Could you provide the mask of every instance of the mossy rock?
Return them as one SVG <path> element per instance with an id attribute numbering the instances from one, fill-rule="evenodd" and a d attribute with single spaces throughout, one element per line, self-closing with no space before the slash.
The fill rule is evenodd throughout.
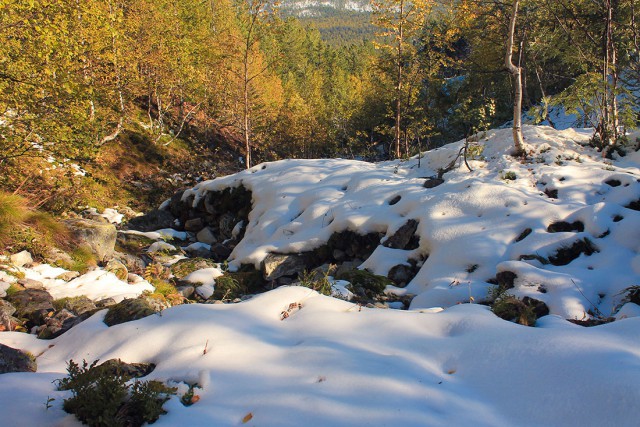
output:
<path id="1" fill-rule="evenodd" d="M 167 303 L 159 299 L 148 296 L 143 296 L 143 297 L 132 299 L 126 299 L 121 302 L 110 307 L 104 319 L 104 323 L 111 326 L 143 318 L 159 312 L 168 307 Z"/>
<path id="2" fill-rule="evenodd" d="M 37 366 L 34 355 L 32 355 L 2 344 L 0 344 L 0 374 L 15 372 L 36 372 Z"/>
<path id="3" fill-rule="evenodd" d="M 125 233 L 120 232 L 117 236 L 116 243 L 116 249 L 118 252 L 129 253 L 127 254 L 137 255 L 141 253 L 152 244 L 156 241 L 141 235 Z"/>
<path id="4" fill-rule="evenodd" d="M 526 326 L 534 326 L 538 318 L 543 316 L 549 314 L 549 310 L 544 302 L 529 297 L 525 297 L 521 300 L 508 294 L 495 300 L 490 309 L 499 317 L 505 320 L 511 321 Z"/>
<path id="5" fill-rule="evenodd" d="M 112 259 L 105 265 L 105 270 L 114 274 L 120 280 L 126 282 L 128 277 L 129 272 L 126 266 L 120 261 L 116 259 Z"/>
<path id="6" fill-rule="evenodd" d="M 77 315 L 83 315 L 87 313 L 91 313 L 97 311 L 98 309 L 94 302 L 90 299 L 85 296 L 79 296 L 75 297 L 68 297 L 59 299 L 53 301 L 53 305 L 56 311 L 61 311 L 59 310 L 65 309 Z"/>
<path id="7" fill-rule="evenodd" d="M 210 259 L 202 258 L 193 258 L 189 259 L 183 259 L 173 264 L 170 268 L 172 273 L 176 278 L 181 279 L 185 277 L 189 274 L 193 272 L 201 269 L 208 268 L 217 267 L 217 263 Z"/>
<path id="8" fill-rule="evenodd" d="M 350 291 L 358 296 L 370 298 L 375 298 L 384 292 L 386 286 L 394 284 L 391 280 L 384 276 L 376 275 L 366 270 L 353 269 L 351 270 L 340 272 L 335 279 L 350 281 Z"/>

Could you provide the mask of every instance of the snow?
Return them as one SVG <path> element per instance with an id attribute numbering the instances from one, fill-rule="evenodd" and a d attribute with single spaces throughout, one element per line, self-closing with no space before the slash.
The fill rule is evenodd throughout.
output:
<path id="1" fill-rule="evenodd" d="M 143 232 L 135 230 L 126 230 L 121 232 L 126 234 L 139 235 L 147 238 L 153 240 L 171 240 L 169 239 L 186 240 L 187 238 L 187 233 L 175 230 L 170 228 L 169 228 L 148 232 Z"/>
<path id="2" fill-rule="evenodd" d="M 44 352 L 38 357 L 39 373 L 6 374 L 0 377 L 0 399 L 13 402 L 2 411 L 9 425 L 56 425 L 66 417 L 59 405 L 69 392 L 57 392 L 51 381 L 64 373 L 66 360 L 121 358 L 126 361 L 153 362 L 158 366 L 148 379 L 202 384 L 199 403 L 184 408 L 175 397 L 164 406 L 169 411 L 156 425 L 238 425 L 249 411 L 254 415 L 248 425 L 296 426 L 302 424 L 321 426 L 386 425 L 431 426 L 449 425 L 530 426 L 634 425 L 640 412 L 637 405 L 640 349 L 640 318 L 631 318 L 594 328 L 582 328 L 550 315 L 536 328 L 523 327 L 498 319 L 483 306 L 468 304 L 456 306 L 438 313 L 360 308 L 351 303 L 323 296 L 302 287 L 283 287 L 234 305 L 184 305 L 171 308 L 158 315 L 108 328 L 102 321 L 104 310 L 50 343 L 54 346 L 43 349 L 38 339 L 20 342 L 22 348 Z M 303 307 L 281 321 L 279 313 L 291 303 L 300 303 Z M 2 333 L 0 341 L 16 345 L 15 333 Z M 46 411 L 43 404 L 49 396 L 56 399 L 53 410 Z"/>
<path id="3" fill-rule="evenodd" d="M 68 270 L 57 267 L 53 267 L 47 264 L 42 264 L 32 268 L 22 268 L 18 270 L 24 273 L 26 278 L 41 282 L 54 299 L 84 295 L 93 300 L 98 300 L 106 298 L 112 298 L 118 302 L 126 298 L 133 298 L 140 295 L 145 291 L 153 291 L 154 287 L 145 280 L 140 280 L 135 283 L 130 284 L 119 279 L 112 273 L 99 268 L 91 271 L 68 282 L 57 278 Z"/>
<path id="4" fill-rule="evenodd" d="M 209 192 L 242 185 L 253 192 L 253 205 L 244 239 L 236 246 L 230 258 L 231 269 L 247 263 L 258 267 L 268 252 L 293 253 L 310 251 L 326 243 L 333 233 L 350 230 L 360 233 L 381 232 L 388 238 L 409 219 L 419 219 L 420 248 L 410 251 L 380 247 L 360 266 L 384 275 L 394 266 L 428 256 L 418 274 L 405 289 L 390 289 L 392 293 L 417 295 L 410 306 L 415 309 L 451 305 L 485 299 L 492 278 L 506 265 L 519 275 L 513 294 L 520 297 L 527 295 L 546 302 L 552 313 L 568 318 L 582 319 L 594 307 L 608 317 L 620 300 L 618 293 L 638 280 L 640 240 L 640 212 L 624 207 L 640 198 L 639 163 L 626 157 L 614 162 L 604 162 L 600 154 L 586 145 L 593 131 L 582 129 L 555 130 L 544 126 L 524 126 L 524 137 L 531 161 L 522 163 L 511 157 L 512 145 L 510 128 L 479 134 L 475 147 L 481 154 L 469 161 L 473 171 L 468 171 L 463 165 L 444 175 L 445 184 L 431 189 L 423 189 L 424 177 L 432 176 L 454 159 L 463 141 L 428 152 L 418 165 L 418 158 L 375 164 L 337 159 L 319 160 L 287 160 L 259 165 L 245 172 L 201 183 L 183 195 L 184 199 L 193 195 L 195 205 Z M 543 265 L 531 256 L 549 258 L 559 250 L 586 238 L 600 251 L 590 256 L 583 255 L 566 266 Z M 547 233 L 547 227 L 555 221 L 584 222 L 585 232 Z M 528 227 L 533 233 L 521 242 L 514 241 Z M 544 190 L 558 190 L 558 199 L 548 197 Z M 547 294 L 536 290 L 539 283 L 547 283 Z M 507 170 L 516 174 L 516 180 L 503 179 Z M 621 183 L 616 187 L 607 184 L 612 179 Z M 400 200 L 392 205 L 388 202 L 398 196 Z M 616 223 L 616 215 L 625 218 Z M 470 273 L 470 266 L 478 266 Z"/>
<path id="5" fill-rule="evenodd" d="M 190 283 L 199 284 L 210 286 L 214 286 L 216 278 L 221 276 L 224 274 L 222 270 L 218 268 L 214 267 L 205 268 L 193 271 L 182 279 L 182 280 Z"/>
<path id="6" fill-rule="evenodd" d="M 297 286 L 281 287 L 236 304 L 190 304 L 170 308 L 157 315 L 107 328 L 103 310 L 50 342 L 16 332 L 0 332 L 0 342 L 37 354 L 38 373 L 0 374 L 0 401 L 12 403 L 3 407 L 3 425 L 79 425 L 60 409 L 69 392 L 57 391 L 51 381 L 65 375 L 67 361 L 119 358 L 128 362 L 153 362 L 158 366 L 148 377 L 186 387 L 197 382 L 200 401 L 185 408 L 176 396 L 164 405 L 167 412 L 155 425 L 241 425 L 246 414 L 254 416 L 245 424 L 267 426 L 385 426 L 556 426 L 637 425 L 640 373 L 640 306 L 624 301 L 624 289 L 640 282 L 640 212 L 626 207 L 640 198 L 640 155 L 636 154 L 606 162 L 585 143 L 592 131 L 525 126 L 525 142 L 532 161 L 523 163 L 511 157 L 511 130 L 495 130 L 478 136 L 468 170 L 462 165 L 444 175 L 445 184 L 427 190 L 422 183 L 453 159 L 462 141 L 428 152 L 420 159 L 373 164 L 344 160 L 289 160 L 263 164 L 241 173 L 201 183 L 185 194 L 200 201 L 208 192 L 241 185 L 252 191 L 253 199 L 245 235 L 231 255 L 229 269 L 252 262 L 257 267 L 269 252 L 285 253 L 310 251 L 326 243 L 333 233 L 349 229 L 360 233 L 381 232 L 387 239 L 410 219 L 418 220 L 419 247 L 410 251 L 380 247 L 360 266 L 381 274 L 411 259 L 425 259 L 416 277 L 404 288 L 388 287 L 387 293 L 416 295 L 409 310 L 372 309 Z M 551 312 L 530 328 L 497 318 L 488 307 L 471 302 L 485 299 L 496 274 L 505 270 L 517 274 L 511 294 L 545 301 Z M 589 256 L 584 254 L 563 266 L 546 262 L 557 250 L 587 238 L 598 251 Z M 186 277 L 204 292 L 213 292 L 220 269 L 197 270 Z M 589 318 L 589 311 L 617 317 L 612 323 L 586 328 L 565 320 Z M 42 267 L 48 289 L 76 291 L 73 284 L 57 284 L 53 267 Z M 583 222 L 584 231 L 548 232 L 547 227 L 556 221 Z M 102 276 L 79 278 L 87 289 Z M 514 180 L 502 179 L 508 170 L 518 177 Z M 558 190 L 557 198 L 548 197 L 544 190 Z M 526 228 L 533 230 L 526 238 L 516 241 Z M 48 397 L 56 398 L 49 410 L 44 409 Z M 332 281 L 335 292 L 347 284 Z"/>

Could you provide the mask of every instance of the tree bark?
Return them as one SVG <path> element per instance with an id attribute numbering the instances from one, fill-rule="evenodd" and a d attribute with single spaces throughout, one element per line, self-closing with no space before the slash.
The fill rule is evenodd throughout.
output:
<path id="1" fill-rule="evenodd" d="M 404 0 L 400 0 L 399 13 L 401 17 L 399 27 L 397 52 L 398 54 L 397 62 L 396 100 L 395 131 L 395 140 L 394 144 L 395 154 L 395 158 L 400 158 L 401 156 L 400 150 L 401 144 L 401 105 L 403 70 L 402 64 L 403 44 L 404 40 L 403 39 L 404 34 L 403 30 L 402 17 L 404 13 Z"/>
<path id="2" fill-rule="evenodd" d="M 522 133 L 522 123 L 521 119 L 522 113 L 522 80 L 521 67 L 513 64 L 512 60 L 516 21 L 519 4 L 519 0 L 514 0 L 512 13 L 510 21 L 509 30 L 505 60 L 505 66 L 511 75 L 513 76 L 515 89 L 514 98 L 513 127 L 513 136 L 515 151 L 515 155 L 520 156 L 524 155 L 524 145 Z"/>

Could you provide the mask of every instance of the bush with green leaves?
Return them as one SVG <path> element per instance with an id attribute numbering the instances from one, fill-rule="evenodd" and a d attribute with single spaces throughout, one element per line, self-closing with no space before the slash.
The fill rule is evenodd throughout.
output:
<path id="1" fill-rule="evenodd" d="M 332 295 L 332 286 L 327 274 L 322 274 L 318 272 L 309 272 L 305 270 L 301 274 L 299 278 L 299 282 L 300 286 L 306 287 L 328 296 Z"/>
<path id="2" fill-rule="evenodd" d="M 158 381 L 135 381 L 131 384 L 132 373 L 115 363 L 105 363 L 97 366 L 98 359 L 89 365 L 84 359 L 81 365 L 70 359 L 67 367 L 68 377 L 58 380 L 58 390 L 71 390 L 73 396 L 64 400 L 63 408 L 66 412 L 74 414 L 80 421 L 91 426 L 100 427 L 140 426 L 146 422 L 153 423 L 165 412 L 162 406 L 172 395 L 176 394 L 176 389 L 169 387 Z"/>

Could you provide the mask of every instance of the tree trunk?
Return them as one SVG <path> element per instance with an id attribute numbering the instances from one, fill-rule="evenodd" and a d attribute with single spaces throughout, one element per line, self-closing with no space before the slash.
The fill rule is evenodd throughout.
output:
<path id="1" fill-rule="evenodd" d="M 402 71 L 403 37 L 403 26 L 402 21 L 399 25 L 399 33 L 397 51 L 398 54 L 397 61 L 396 101 L 395 130 L 395 140 L 394 144 L 395 154 L 395 158 L 400 158 L 401 156 L 400 150 L 401 144 L 401 105 L 402 83 L 403 76 Z M 401 17 L 404 13 L 404 1 L 401 0 L 399 12 Z"/>
<path id="2" fill-rule="evenodd" d="M 524 146 L 522 132 L 521 112 L 522 108 L 522 82 L 521 67 L 513 64 L 512 60 L 514 39 L 515 35 L 515 29 L 519 0 L 514 0 L 512 13 L 510 21 L 509 31 L 505 61 L 505 65 L 507 69 L 514 78 L 514 84 L 515 88 L 514 99 L 513 128 L 513 137 L 516 157 L 524 155 Z"/>

